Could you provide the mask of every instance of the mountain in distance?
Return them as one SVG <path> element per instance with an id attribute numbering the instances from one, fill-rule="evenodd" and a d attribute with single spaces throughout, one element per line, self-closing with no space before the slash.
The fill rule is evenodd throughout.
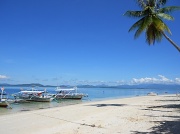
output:
<path id="1" fill-rule="evenodd" d="M 44 87 L 44 85 L 38 83 L 24 84 L 10 84 L 4 83 L 0 83 L 1 88 L 3 86 L 13 86 L 26 87 Z"/>
<path id="2" fill-rule="evenodd" d="M 127 89 L 154 89 L 152 88 L 157 89 L 170 88 L 168 89 L 172 88 L 172 89 L 176 88 L 180 88 L 180 85 L 176 84 L 141 84 L 137 85 L 119 85 L 115 86 L 103 85 L 77 85 L 78 88 L 112 88 Z"/>
<path id="3" fill-rule="evenodd" d="M 136 89 L 134 88 L 142 89 L 150 89 L 154 88 L 155 89 L 170 88 L 174 89 L 175 88 L 180 88 L 180 85 L 176 84 L 147 84 L 131 85 L 124 85 L 112 86 L 106 85 L 102 84 L 104 85 L 77 85 L 78 88 L 114 88 L 129 89 Z M 12 84 L 4 83 L 0 83 L 0 87 L 5 86 L 11 86 L 26 87 L 55 87 L 57 86 L 49 85 L 43 85 L 38 83 L 22 84 Z M 72 87 L 74 86 L 66 85 L 59 85 L 59 87 Z"/>

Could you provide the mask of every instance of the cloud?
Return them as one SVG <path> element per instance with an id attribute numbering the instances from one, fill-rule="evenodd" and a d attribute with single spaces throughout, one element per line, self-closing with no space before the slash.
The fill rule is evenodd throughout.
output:
<path id="1" fill-rule="evenodd" d="M 136 79 L 138 78 L 133 78 L 131 82 L 133 84 L 180 84 L 180 78 L 175 78 L 175 80 L 169 79 L 166 77 L 162 75 L 158 75 L 158 78 L 151 77 L 153 78 L 149 77 L 142 78 Z"/>
<path id="2" fill-rule="evenodd" d="M 174 81 L 172 80 L 171 80 L 162 75 L 157 75 L 161 78 L 159 80 L 162 82 L 166 82 L 170 83 Z"/>
<path id="3" fill-rule="evenodd" d="M 4 75 L 0 75 L 0 80 L 10 79 L 8 77 Z"/>
<path id="4" fill-rule="evenodd" d="M 133 78 L 133 79 L 129 81 L 123 80 L 111 81 L 97 80 L 93 81 L 89 80 L 80 80 L 76 79 L 62 80 L 60 82 L 61 85 L 74 85 L 72 86 L 77 85 L 106 85 L 112 86 L 123 85 L 127 85 L 144 84 L 180 84 L 180 78 L 178 78 L 170 79 L 166 77 L 163 75 L 159 75 L 155 77 L 149 77 L 137 78 Z M 56 80 L 57 82 L 58 78 L 54 78 L 53 80 L 55 81 Z"/>
<path id="5" fill-rule="evenodd" d="M 180 84 L 180 78 L 175 78 L 175 82 L 178 84 Z"/>

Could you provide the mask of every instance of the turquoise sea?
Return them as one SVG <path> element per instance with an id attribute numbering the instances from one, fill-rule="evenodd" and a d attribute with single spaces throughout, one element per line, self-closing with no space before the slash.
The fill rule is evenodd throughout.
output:
<path id="1" fill-rule="evenodd" d="M 176 87 L 178 88 L 173 87 L 175 88 L 167 88 L 149 89 L 151 88 L 146 89 L 140 88 L 142 89 L 130 88 L 132 89 L 113 88 L 78 88 L 78 92 L 88 94 L 88 97 L 86 97 L 81 100 L 67 100 L 47 102 L 40 102 L 20 103 L 15 103 L 11 104 L 11 108 L 1 108 L 0 106 L 0 115 L 9 114 L 20 112 L 30 111 L 34 110 L 50 108 L 55 107 L 60 107 L 68 105 L 72 105 L 80 103 L 82 103 L 90 101 L 95 101 L 111 99 L 120 98 L 124 98 L 138 96 L 143 96 L 148 94 L 146 93 L 153 92 L 160 94 L 158 95 L 167 94 L 175 94 L 180 92 L 180 88 Z M 19 92 L 21 88 L 26 89 L 31 89 L 28 87 L 5 87 L 5 91 L 8 95 L 8 98 L 13 98 L 11 95 L 11 94 Z M 43 90 L 46 88 L 46 90 L 50 93 L 56 93 L 55 91 L 55 87 L 37 87 L 39 88 L 35 88 L 39 90 Z"/>

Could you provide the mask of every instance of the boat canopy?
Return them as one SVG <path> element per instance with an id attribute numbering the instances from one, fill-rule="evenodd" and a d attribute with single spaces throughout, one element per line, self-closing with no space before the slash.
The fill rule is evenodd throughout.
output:
<path id="1" fill-rule="evenodd" d="M 18 93 L 44 93 L 44 91 L 21 91 Z"/>
<path id="2" fill-rule="evenodd" d="M 77 89 L 74 88 L 58 88 L 54 91 L 73 91 Z"/>

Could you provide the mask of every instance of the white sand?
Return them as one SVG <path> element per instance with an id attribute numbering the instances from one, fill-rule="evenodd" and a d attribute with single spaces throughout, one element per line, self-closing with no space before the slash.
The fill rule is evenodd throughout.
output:
<path id="1" fill-rule="evenodd" d="M 180 97 L 173 95 L 167 95 L 165 96 L 150 96 L 111 100 L 103 101 L 92 102 L 55 108 L 38 110 L 33 111 L 29 111 L 13 114 L 0 116 L 0 134 L 111 134 L 142 133 L 140 132 L 151 133 L 168 133 L 180 133 Z"/>

